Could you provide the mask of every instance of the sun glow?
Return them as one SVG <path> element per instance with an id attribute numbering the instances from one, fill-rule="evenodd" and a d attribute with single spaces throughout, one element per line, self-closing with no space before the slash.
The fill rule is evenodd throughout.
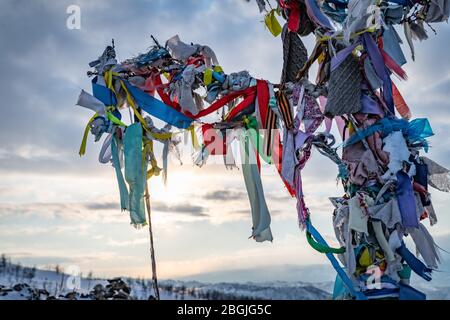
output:
<path id="1" fill-rule="evenodd" d="M 164 184 L 162 177 L 156 177 L 149 180 L 149 186 L 150 194 L 152 201 L 156 201 L 161 202 L 168 204 L 172 204 L 177 202 L 184 201 L 188 200 L 189 195 L 192 195 L 192 190 L 195 189 L 193 185 L 198 184 L 198 180 L 196 183 L 196 178 L 194 173 L 189 171 L 177 172 L 169 172 L 167 184 Z"/>

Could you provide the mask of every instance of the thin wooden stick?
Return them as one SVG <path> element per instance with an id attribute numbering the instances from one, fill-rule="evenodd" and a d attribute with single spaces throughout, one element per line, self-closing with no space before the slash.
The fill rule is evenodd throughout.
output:
<path id="1" fill-rule="evenodd" d="M 156 297 L 157 300 L 160 300 L 160 296 L 157 277 L 156 262 L 154 246 L 152 227 L 151 216 L 151 212 L 150 197 L 149 193 L 148 180 L 146 183 L 146 190 L 145 197 L 146 205 L 148 216 L 148 223 L 150 239 L 150 250 L 152 266 L 152 283 L 153 287 Z"/>

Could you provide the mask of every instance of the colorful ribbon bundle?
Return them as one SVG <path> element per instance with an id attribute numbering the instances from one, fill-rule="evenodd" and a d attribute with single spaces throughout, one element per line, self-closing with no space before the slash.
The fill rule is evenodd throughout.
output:
<path id="1" fill-rule="evenodd" d="M 260 174 L 260 159 L 269 164 L 274 164 L 287 191 L 297 199 L 297 214 L 301 229 L 305 229 L 308 242 L 314 249 L 326 255 L 338 273 L 334 298 L 377 299 L 381 298 L 422 299 L 424 295 L 409 286 L 409 269 L 428 281 L 432 270 L 437 268 L 439 257 L 437 246 L 421 221 L 428 218 L 433 226 L 437 221 L 427 186 L 448 192 L 450 188 L 450 172 L 419 153 L 421 149 L 428 150 L 427 138 L 433 135 L 428 119 L 411 119 L 411 111 L 391 78 L 392 74 L 405 81 L 407 77 L 401 66 L 406 63 L 395 26 L 402 24 L 414 59 L 413 39 L 426 39 L 425 24 L 443 21 L 448 18 L 450 8 L 448 0 L 394 0 L 387 2 L 376 0 L 278 0 L 276 9 L 266 10 L 267 0 L 256 0 L 261 11 L 266 11 L 265 23 L 274 36 L 282 35 L 284 60 L 281 84 L 276 85 L 264 80 L 255 79 L 246 71 L 226 74 L 220 66 L 214 51 L 207 46 L 184 43 L 176 36 L 168 40 L 163 48 L 154 38 L 155 45 L 147 52 L 121 63 L 117 63 L 114 45 L 107 47 L 99 59 L 91 63 L 93 95 L 82 92 L 77 103 L 96 112 L 87 125 L 79 155 L 85 154 L 87 137 L 90 129 L 97 142 L 106 134 L 100 157 L 102 163 L 112 162 L 118 180 L 122 210 L 129 210 L 132 224 L 138 227 L 146 224 L 144 198 L 146 179 L 162 174 L 167 178 L 167 158 L 169 151 L 177 148 L 177 135 L 184 130 L 189 131 L 193 147 L 197 152 L 196 165 L 206 164 L 209 155 L 223 155 L 226 167 L 235 164 L 231 142 L 239 141 L 242 169 L 251 207 L 253 225 L 252 238 L 259 242 L 272 240 L 270 213 L 265 200 Z M 331 199 L 334 206 L 333 223 L 340 248 L 331 248 L 311 223 L 311 215 L 303 196 L 301 172 L 313 152 L 313 147 L 335 163 L 346 195 Z M 312 33 L 316 36 L 316 45 L 309 57 L 301 38 Z M 405 246 L 403 238 L 410 235 L 424 262 L 415 257 Z M 155 140 L 163 144 L 163 168 L 159 168 L 154 149 Z M 308 80 L 308 70 L 317 61 L 319 66 L 315 84 Z M 343 142 L 335 147 L 336 139 L 330 132 L 334 119 Z M 121 110 L 130 109 L 130 126 L 123 122 Z M 279 25 L 276 14 L 287 20 L 283 28 Z M 153 117 L 166 125 L 160 129 L 155 127 Z M 207 116 L 220 118 L 212 123 L 204 120 Z M 324 124 L 326 132 L 317 132 Z"/>

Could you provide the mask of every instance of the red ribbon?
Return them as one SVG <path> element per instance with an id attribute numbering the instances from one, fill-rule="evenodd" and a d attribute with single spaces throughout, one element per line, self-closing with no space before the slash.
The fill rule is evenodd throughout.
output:
<path id="1" fill-rule="evenodd" d="M 269 105 L 270 95 L 268 85 L 266 81 L 262 80 L 257 80 L 257 92 L 258 102 L 259 114 L 262 127 L 265 129 L 267 128 L 267 116 Z"/>
<path id="2" fill-rule="evenodd" d="M 289 12 L 288 23 L 288 30 L 292 32 L 296 32 L 299 30 L 300 22 L 300 10 L 299 3 L 296 1 L 292 1 L 288 4 L 286 4 L 284 0 L 280 0 L 280 6 L 285 9 L 289 9 L 290 13 Z"/>

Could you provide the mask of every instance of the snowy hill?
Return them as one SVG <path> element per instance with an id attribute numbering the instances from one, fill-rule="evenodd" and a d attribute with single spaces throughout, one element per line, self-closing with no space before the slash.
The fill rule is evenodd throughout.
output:
<path id="1" fill-rule="evenodd" d="M 8 263 L 0 267 L 0 300 L 22 300 L 73 299 L 82 300 L 105 299 L 129 299 L 146 300 L 154 294 L 149 280 L 127 278 L 119 279 L 101 279 L 89 277 L 76 277 L 57 271 L 48 271 L 25 267 Z M 247 299 L 312 300 L 330 299 L 330 293 L 311 284 L 300 282 L 291 283 L 285 282 L 249 283 L 206 283 L 194 281 L 183 281 L 168 280 L 160 282 L 161 300 L 220 300 Z"/>

